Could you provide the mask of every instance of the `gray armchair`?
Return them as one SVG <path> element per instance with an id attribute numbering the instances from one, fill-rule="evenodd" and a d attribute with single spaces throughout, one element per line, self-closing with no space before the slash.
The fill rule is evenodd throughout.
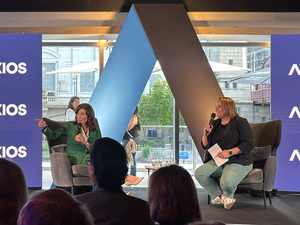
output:
<path id="1" fill-rule="evenodd" d="M 268 193 L 269 201 L 272 205 L 271 195 L 271 191 L 273 190 L 275 181 L 277 165 L 277 161 L 276 152 L 281 141 L 282 123 L 281 119 L 262 123 L 250 123 L 251 128 L 253 133 L 254 149 L 249 152 L 254 161 L 252 170 L 248 174 L 240 183 L 238 186 L 238 190 L 257 191 L 261 191 L 263 195 L 264 205 L 265 210 L 266 208 L 266 193 Z M 208 199 L 208 204 L 210 204 L 210 196 Z"/>
<path id="2" fill-rule="evenodd" d="M 264 205 L 265 210 L 266 208 L 266 193 L 268 193 L 269 201 L 272 205 L 271 196 L 271 191 L 273 190 L 275 181 L 277 165 L 277 161 L 276 152 L 279 145 L 281 141 L 282 125 L 282 120 L 275 120 L 263 123 L 250 123 L 253 132 L 254 144 L 254 149 L 250 153 L 254 161 L 253 168 L 246 177 L 242 180 L 238 186 L 238 189 L 244 189 L 257 191 L 261 191 L 263 195 Z"/>
<path id="3" fill-rule="evenodd" d="M 71 194 L 74 195 L 74 186 L 91 186 L 91 191 L 93 183 L 89 176 L 88 171 L 88 166 L 84 165 L 75 165 L 71 166 L 70 162 L 67 156 L 64 152 L 64 147 L 65 149 L 67 141 L 66 137 L 55 140 L 51 140 L 47 138 L 47 140 L 50 152 L 51 171 L 53 182 L 56 186 L 63 187 L 71 187 Z M 63 126 L 67 122 L 55 121 L 44 117 L 43 119 L 51 130 L 55 130 Z"/>

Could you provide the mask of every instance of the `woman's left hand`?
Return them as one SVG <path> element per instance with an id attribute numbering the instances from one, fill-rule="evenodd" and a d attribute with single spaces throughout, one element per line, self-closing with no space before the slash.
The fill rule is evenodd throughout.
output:
<path id="1" fill-rule="evenodd" d="M 87 148 L 89 148 L 89 144 L 84 138 L 81 134 L 78 134 L 75 138 L 76 141 L 79 142 L 83 143 Z"/>
<path id="2" fill-rule="evenodd" d="M 84 138 L 81 134 L 77 134 L 79 135 L 76 135 L 75 140 L 78 142 L 82 142 L 84 144 L 86 142 Z"/>

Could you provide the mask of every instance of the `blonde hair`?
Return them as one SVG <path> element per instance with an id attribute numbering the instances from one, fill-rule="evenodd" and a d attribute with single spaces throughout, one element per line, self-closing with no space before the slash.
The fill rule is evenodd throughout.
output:
<path id="1" fill-rule="evenodd" d="M 221 100 L 222 109 L 224 110 L 225 114 L 226 114 L 231 118 L 236 117 L 234 116 L 238 116 L 238 115 L 235 103 L 231 98 L 227 97 L 219 97 L 220 102 Z"/>

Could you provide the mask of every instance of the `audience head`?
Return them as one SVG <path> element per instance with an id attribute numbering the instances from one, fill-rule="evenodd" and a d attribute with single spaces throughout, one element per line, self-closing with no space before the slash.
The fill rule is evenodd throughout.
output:
<path id="1" fill-rule="evenodd" d="M 74 112 L 79 104 L 80 104 L 79 97 L 75 96 L 74 96 L 70 98 L 67 109 L 69 109 L 69 108 L 73 110 Z"/>
<path id="2" fill-rule="evenodd" d="M 194 222 L 187 225 L 227 225 L 225 223 L 217 221 L 209 221 L 207 222 Z"/>
<path id="3" fill-rule="evenodd" d="M 231 117 L 229 118 L 233 118 L 233 117 L 238 115 L 235 103 L 231 98 L 227 97 L 219 97 L 219 100 L 218 100 L 221 104 L 222 108 L 224 111 L 224 115 Z"/>
<path id="4" fill-rule="evenodd" d="M 148 199 L 150 210 L 150 215 L 153 220 L 161 224 L 183 225 L 194 221 L 201 220 L 201 216 L 196 189 L 192 178 L 188 171 L 181 167 L 177 165 L 169 165 L 171 166 L 162 167 L 157 170 L 151 175 L 149 183 L 148 194 Z"/>
<path id="5" fill-rule="evenodd" d="M 76 199 L 67 192 L 61 189 L 50 189 L 45 191 L 40 192 L 31 198 L 21 211 L 19 216 L 18 225 L 54 225 L 52 224 L 67 225 L 71 224 L 74 225 L 94 225 L 93 219 L 85 204 L 76 200 Z"/>
<path id="6" fill-rule="evenodd" d="M 89 129 L 93 130 L 97 125 L 96 126 L 95 114 L 93 109 L 92 106 L 86 103 L 81 103 L 83 104 L 79 104 L 76 109 L 75 114 L 76 112 L 76 119 L 75 124 L 77 124 L 77 115 L 80 110 L 84 110 L 87 117 L 87 120 L 86 125 Z"/>
<path id="7" fill-rule="evenodd" d="M 90 155 L 89 172 L 92 179 L 94 183 L 97 183 L 99 187 L 110 188 L 120 188 L 122 184 L 124 184 L 127 175 L 128 169 L 128 161 L 124 147 L 118 142 L 110 138 L 101 138 L 94 142 L 92 150 Z"/>
<path id="8" fill-rule="evenodd" d="M 25 178 L 22 169 L 15 163 L 11 161 L 7 160 L 3 158 L 0 158 L 0 224 L 10 225 L 13 224 L 15 225 L 17 222 L 18 216 L 21 209 L 28 200 L 28 192 Z"/>

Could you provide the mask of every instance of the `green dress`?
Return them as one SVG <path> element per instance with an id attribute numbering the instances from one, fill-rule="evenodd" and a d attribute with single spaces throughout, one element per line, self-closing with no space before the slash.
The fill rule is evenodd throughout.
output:
<path id="1" fill-rule="evenodd" d="M 77 124 L 75 125 L 73 121 L 70 121 L 62 127 L 55 131 L 53 131 L 48 128 L 47 129 L 44 133 L 47 137 L 49 139 L 58 139 L 62 137 L 67 136 L 67 146 L 64 151 L 67 155 L 72 165 L 76 164 L 80 164 L 87 165 L 86 160 L 89 156 L 90 149 L 87 149 L 87 148 L 84 144 L 80 142 L 76 142 L 75 139 L 76 136 L 78 131 Z M 89 142 L 89 148 L 91 148 L 94 142 L 101 137 L 100 127 L 96 127 L 94 130 L 90 130 L 89 133 L 88 144 Z"/>

